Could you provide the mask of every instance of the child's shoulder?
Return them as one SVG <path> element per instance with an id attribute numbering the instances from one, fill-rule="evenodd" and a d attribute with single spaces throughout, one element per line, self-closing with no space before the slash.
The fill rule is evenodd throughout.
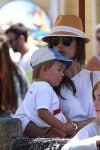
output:
<path id="1" fill-rule="evenodd" d="M 49 83 L 44 81 L 34 81 L 31 86 L 31 88 L 44 89 L 53 89 Z"/>

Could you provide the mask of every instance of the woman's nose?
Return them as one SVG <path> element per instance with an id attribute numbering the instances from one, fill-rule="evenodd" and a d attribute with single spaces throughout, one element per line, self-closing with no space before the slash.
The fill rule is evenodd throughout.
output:
<path id="1" fill-rule="evenodd" d="M 58 46 L 64 46 L 62 39 L 59 39 Z"/>

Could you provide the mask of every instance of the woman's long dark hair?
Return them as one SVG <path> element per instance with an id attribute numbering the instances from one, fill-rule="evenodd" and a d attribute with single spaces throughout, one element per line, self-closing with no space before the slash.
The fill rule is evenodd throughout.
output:
<path id="1" fill-rule="evenodd" d="M 69 77 L 65 75 L 63 78 L 63 79 L 59 86 L 55 87 L 54 88 L 54 89 L 58 96 L 59 96 L 63 99 L 65 99 L 61 94 L 61 87 L 62 89 L 65 84 L 73 93 L 74 96 L 76 93 L 76 88 L 74 83 Z M 67 95 L 67 92 L 66 93 Z"/>
<path id="2" fill-rule="evenodd" d="M 85 40 L 82 38 L 77 37 L 76 40 L 76 46 L 75 55 L 73 59 L 74 60 L 75 60 L 80 64 L 80 68 L 81 67 L 85 65 L 86 56 L 85 47 Z"/>
<path id="3" fill-rule="evenodd" d="M 18 106 L 17 107 L 18 102 L 17 100 L 18 96 L 17 98 L 17 93 L 14 81 L 14 76 L 16 76 L 19 82 L 21 89 L 23 89 L 22 78 L 19 72 L 18 73 L 18 68 L 16 64 L 11 60 L 9 52 L 9 45 L 7 41 L 5 41 L 6 37 L 3 35 L 1 36 L 0 34 L 0 110 L 4 111 L 11 110 L 12 112 L 16 112 L 15 111 Z"/>

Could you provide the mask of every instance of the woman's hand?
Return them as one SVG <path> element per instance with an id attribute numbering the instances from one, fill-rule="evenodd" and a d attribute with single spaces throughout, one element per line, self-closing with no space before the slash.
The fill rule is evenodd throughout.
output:
<path id="1" fill-rule="evenodd" d="M 71 137 L 76 134 L 77 131 L 76 124 L 72 122 L 69 118 L 67 118 L 67 122 L 65 124 L 64 122 L 63 131 L 68 135 L 66 136 Z"/>
<path id="2" fill-rule="evenodd" d="M 85 126 L 90 123 L 94 122 L 96 118 L 94 117 L 92 118 L 91 118 L 81 121 L 75 123 L 78 125 L 78 131 Z"/>
<path id="3" fill-rule="evenodd" d="M 47 138 L 54 138 L 58 137 L 61 138 L 65 138 L 66 137 L 66 133 L 65 133 L 62 131 L 53 127 L 49 128 L 45 128 L 45 132 L 46 130 L 45 134 Z"/>

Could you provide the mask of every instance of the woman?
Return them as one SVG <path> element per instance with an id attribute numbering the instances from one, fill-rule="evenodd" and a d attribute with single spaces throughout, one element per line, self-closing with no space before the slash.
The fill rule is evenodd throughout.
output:
<path id="1" fill-rule="evenodd" d="M 28 79 L 27 81 L 26 75 L 24 71 L 21 67 L 17 65 L 11 60 L 9 52 L 9 44 L 7 38 L 4 34 L 0 34 L 0 117 L 10 117 L 10 115 L 14 114 L 17 108 L 20 104 L 22 101 L 29 86 Z"/>
<path id="2" fill-rule="evenodd" d="M 63 111 L 63 113 L 73 121 L 77 122 L 78 126 L 78 130 L 79 129 L 83 127 L 87 124 L 94 120 L 95 116 L 95 112 L 92 100 L 91 92 L 92 90 L 92 86 L 90 78 L 90 72 L 84 69 L 85 62 L 86 58 L 85 47 L 85 43 L 89 43 L 89 39 L 88 39 L 83 31 L 83 28 L 81 20 L 78 16 L 72 15 L 59 15 L 56 20 L 55 23 L 55 24 L 51 31 L 50 35 L 47 36 L 43 38 L 43 41 L 48 42 L 50 48 L 51 47 L 52 47 L 58 51 L 65 57 L 72 59 L 73 59 L 74 63 L 73 63 L 72 67 L 71 67 L 65 71 L 65 75 L 69 76 L 72 80 L 74 83 L 76 87 L 76 93 L 74 96 L 73 94 L 69 88 L 62 83 L 61 94 L 65 99 L 64 101 L 60 96 L 61 101 L 60 102 L 61 108 Z M 100 79 L 100 72 L 93 72 L 93 83 L 97 82 L 95 81 L 99 79 Z M 57 92 L 59 93 L 58 89 Z"/>
<path id="3" fill-rule="evenodd" d="M 93 96 L 94 104 L 96 112 L 97 118 L 96 117 L 96 122 L 90 124 L 85 127 L 78 132 L 75 137 L 71 139 L 69 143 L 64 145 L 65 146 L 61 149 L 64 150 L 81 150 L 79 149 L 84 150 L 89 150 L 89 149 L 93 150 L 97 150 L 97 149 L 100 145 L 100 80 L 94 85 L 92 94 Z"/>
<path id="4" fill-rule="evenodd" d="M 100 72 L 93 72 L 93 81 L 92 81 L 90 79 L 90 71 L 85 70 L 84 67 L 86 58 L 85 47 L 85 43 L 89 43 L 89 39 L 88 39 L 83 31 L 83 27 L 81 19 L 78 16 L 74 15 L 59 15 L 56 20 L 54 26 L 51 30 L 50 34 L 47 36 L 43 38 L 43 41 L 47 42 L 49 47 L 53 47 L 56 50 L 60 52 L 63 56 L 68 58 L 73 59 L 74 63 L 73 63 L 72 67 L 65 71 L 65 75 L 70 77 L 74 83 L 76 87 L 76 93 L 73 94 L 70 85 L 66 86 L 63 81 L 62 86 L 61 86 L 57 89 L 56 90 L 59 95 L 60 101 L 60 105 L 63 112 L 66 117 L 72 119 L 70 120 L 76 122 L 78 126 L 78 130 L 94 120 L 96 115 L 92 100 L 91 91 L 92 93 L 92 82 L 93 82 L 93 85 L 96 81 L 96 80 L 100 79 Z M 42 134 L 43 136 L 44 137 L 56 136 L 58 135 L 54 135 L 54 131 L 52 130 L 49 131 L 44 129 L 44 130 L 39 129 L 33 124 L 29 121 L 24 132 L 27 136 L 31 134 L 32 138 L 38 131 L 38 134 L 39 138 Z M 34 133 L 31 131 L 35 131 Z M 51 135 L 48 134 L 51 133 Z"/>

